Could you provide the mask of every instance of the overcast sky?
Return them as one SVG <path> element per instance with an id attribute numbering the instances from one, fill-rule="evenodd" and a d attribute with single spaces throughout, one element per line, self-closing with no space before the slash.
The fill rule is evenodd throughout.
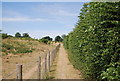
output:
<path id="1" fill-rule="evenodd" d="M 7 34 L 13 35 L 17 32 L 24 33 L 29 33 L 30 36 L 34 38 L 39 38 L 50 35 L 49 36 L 54 38 L 56 35 L 60 35 L 69 33 L 74 27 L 74 26 L 78 20 L 78 15 L 79 17 L 80 10 L 85 2 L 3 2 L 2 5 L 2 29 L 4 33 L 9 33 Z"/>

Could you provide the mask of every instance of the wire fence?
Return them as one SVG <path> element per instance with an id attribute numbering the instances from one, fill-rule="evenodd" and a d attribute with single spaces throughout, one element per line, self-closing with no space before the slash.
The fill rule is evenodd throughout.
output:
<path id="1" fill-rule="evenodd" d="M 3 81 L 5 79 L 10 79 L 8 78 L 12 76 L 16 76 L 17 77 L 12 77 L 12 79 L 20 79 L 18 80 L 22 81 L 22 79 L 45 79 L 47 76 L 47 72 L 51 71 L 50 70 L 50 68 L 55 58 L 60 46 L 60 44 L 58 44 L 52 51 L 48 51 L 45 55 L 44 53 L 43 56 L 38 56 L 37 60 L 34 60 L 26 64 L 16 64 L 16 69 L 8 74 L 7 76 L 3 77 Z M 31 67 L 34 66 L 31 70 L 30 66 Z"/>

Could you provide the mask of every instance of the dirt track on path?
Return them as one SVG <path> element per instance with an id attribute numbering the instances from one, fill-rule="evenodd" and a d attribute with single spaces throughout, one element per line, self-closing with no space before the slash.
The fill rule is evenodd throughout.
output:
<path id="1" fill-rule="evenodd" d="M 81 77 L 80 72 L 78 70 L 74 69 L 68 58 L 68 55 L 63 47 L 62 43 L 58 53 L 57 62 L 56 70 L 55 75 L 55 79 L 80 79 Z"/>

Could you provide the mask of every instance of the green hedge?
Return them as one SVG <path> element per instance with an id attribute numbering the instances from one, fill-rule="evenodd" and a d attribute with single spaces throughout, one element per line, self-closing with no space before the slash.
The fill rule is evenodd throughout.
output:
<path id="1" fill-rule="evenodd" d="M 91 79 L 94 81 L 120 81 L 120 12 L 119 14 L 120 6 L 120 2 L 104 2 L 106 3 L 100 2 L 91 2 L 89 3 L 85 3 L 82 9 L 80 14 L 79 19 L 73 31 L 68 34 L 69 35 L 65 37 L 64 41 L 64 45 L 66 49 L 70 52 L 70 59 L 75 67 L 80 70 L 82 71 L 84 77 L 87 78 Z"/>

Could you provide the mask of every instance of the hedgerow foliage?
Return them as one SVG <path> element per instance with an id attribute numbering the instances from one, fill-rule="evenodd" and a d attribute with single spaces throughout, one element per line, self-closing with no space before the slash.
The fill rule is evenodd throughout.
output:
<path id="1" fill-rule="evenodd" d="M 85 78 L 89 78 L 93 80 L 94 81 L 116 81 L 120 81 L 120 38 L 120 12 L 119 14 L 120 6 L 120 2 L 92 2 L 88 3 L 85 3 L 82 9 L 80 14 L 79 19 L 73 31 L 68 34 L 69 35 L 65 37 L 64 41 L 64 45 L 66 49 L 70 52 L 70 59 L 75 67 L 82 71 L 82 73 Z"/>

